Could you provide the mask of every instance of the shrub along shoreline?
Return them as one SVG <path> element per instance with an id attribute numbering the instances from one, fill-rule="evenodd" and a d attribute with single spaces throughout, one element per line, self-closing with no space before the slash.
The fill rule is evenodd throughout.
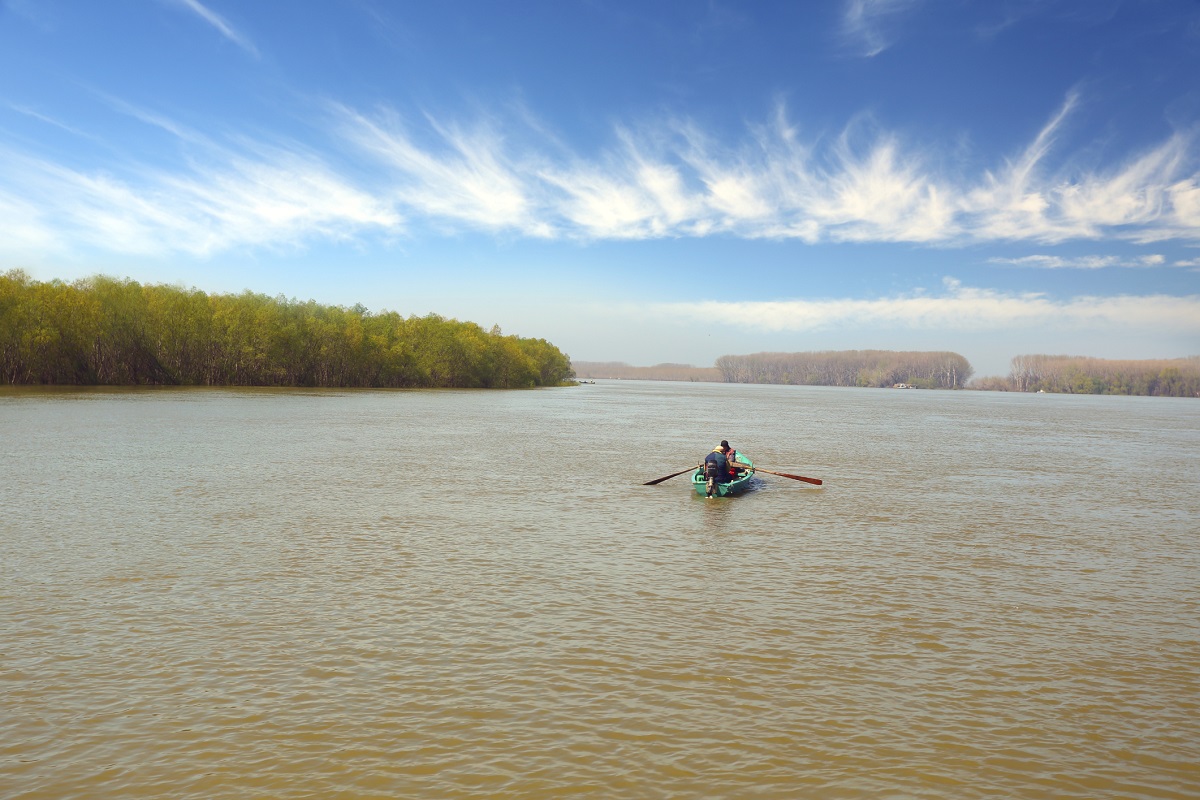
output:
<path id="1" fill-rule="evenodd" d="M 346 308 L 253 293 L 209 295 L 199 290 L 96 276 L 72 282 L 32 280 L 23 270 L 0 273 L 0 382 L 11 384 L 249 386 L 403 388 L 522 388 L 563 385 L 573 376 L 569 358 L 547 340 L 514 336 L 434 314 L 406 317 L 391 311 L 372 313 L 360 305 Z"/>

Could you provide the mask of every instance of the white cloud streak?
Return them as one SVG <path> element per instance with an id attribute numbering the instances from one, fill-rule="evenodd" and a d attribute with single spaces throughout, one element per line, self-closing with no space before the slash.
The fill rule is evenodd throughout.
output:
<path id="1" fill-rule="evenodd" d="M 1070 258 L 1040 254 L 1014 258 L 988 258 L 988 263 L 1007 266 L 1043 269 L 1082 269 L 1087 270 L 1111 268 L 1152 268 L 1168 265 L 1165 256 L 1153 254 L 1132 258 L 1111 255 L 1105 256 L 1083 256 Z M 1173 266 L 1187 266 L 1186 262 L 1175 262 Z"/>
<path id="2" fill-rule="evenodd" d="M 895 29 L 896 19 L 919 4 L 917 0 L 844 0 L 841 31 L 845 40 L 861 56 L 869 58 L 875 57 L 891 46 L 896 36 Z"/>
<path id="3" fill-rule="evenodd" d="M 532 200 L 524 184 L 521 168 L 504 149 L 503 137 L 484 125 L 470 131 L 430 119 L 429 123 L 441 146 L 439 152 L 419 146 L 394 114 L 386 113 L 370 118 L 345 108 L 339 108 L 341 134 L 351 143 L 370 156 L 387 175 L 389 182 L 377 190 L 391 201 L 429 217 L 493 231 L 514 230 L 527 235 L 544 236 L 550 232 L 531 207 Z"/>
<path id="4" fill-rule="evenodd" d="M 942 294 L 914 294 L 875 299 L 835 299 L 729 302 L 712 301 L 658 304 L 641 309 L 642 313 L 698 322 L 717 319 L 748 329 L 769 332 L 803 332 L 852 327 L 876 329 L 891 328 L 931 331 L 996 331 L 1029 328 L 1080 330 L 1121 328 L 1200 336 L 1200 295 L 1180 296 L 1161 295 L 1096 297 L 1082 296 L 1058 301 L 1041 293 L 1008 293 L 990 289 L 966 287 L 954 279 L 947 279 Z"/>
<path id="5" fill-rule="evenodd" d="M 404 221 L 394 210 L 343 180 L 317 159 L 286 151 L 261 151 L 255 159 L 224 153 L 220 162 L 196 168 L 190 175 L 148 170 L 134 176 L 76 170 L 0 148 L 0 169 L 23 188 L 20 194 L 0 192 L 0 230 L 5 240 L 5 249 L 17 253 L 67 253 L 81 246 L 130 255 L 160 256 L 177 252 L 203 258 L 237 246 L 276 248 L 300 247 L 314 239 L 343 240 L 365 229 L 399 229 Z"/>
<path id="6" fill-rule="evenodd" d="M 169 0 L 174 4 L 194 13 L 218 31 L 227 39 L 257 58 L 259 53 L 252 41 L 231 26 L 227 21 L 197 0 Z"/>
<path id="7" fill-rule="evenodd" d="M 16 112 L 32 118 L 77 136 L 84 138 L 95 140 L 96 137 L 78 128 L 66 124 L 52 117 L 46 115 L 36 110 L 26 106 L 8 103 L 7 107 Z"/>
<path id="8" fill-rule="evenodd" d="M 27 241 L 33 228 L 52 230 L 57 240 L 124 253 L 212 253 L 244 246 L 294 246 L 306 240 L 349 238 L 371 230 L 397 236 L 421 227 L 452 233 L 469 230 L 542 239 L 619 240 L 719 236 L 825 243 L 852 242 L 961 246 L 995 242 L 1052 245 L 1070 241 L 1200 242 L 1200 180 L 1193 137 L 1176 134 L 1121 163 L 1056 172 L 1047 165 L 1060 128 L 1078 101 L 1071 95 L 1020 155 L 975 177 L 939 175 L 925 151 L 859 119 L 836 138 L 806 141 L 781 107 L 763 124 L 750 126 L 741 142 L 719 143 L 688 120 L 669 120 L 616 131 L 613 145 L 592 158 L 573 151 L 527 120 L 483 119 L 467 125 L 428 117 L 416 125 L 387 110 L 368 113 L 336 105 L 330 110 L 328 131 L 335 146 L 324 156 L 294 143 L 263 145 L 246 138 L 225 146 L 164 116 L 109 100 L 117 109 L 174 138 L 190 154 L 186 161 L 155 167 L 108 158 L 104 169 L 69 167 L 24 152 L 0 149 L 0 190 L 17 209 L 0 220 L 0 241 Z M 1010 265 L 1048 268 L 1130 266 L 1127 262 L 1033 256 Z"/>
<path id="9" fill-rule="evenodd" d="M 1178 134 L 1121 164 L 1094 171 L 1051 172 L 1046 165 L 1061 126 L 1078 101 L 1072 95 L 1018 157 L 972 180 L 942 176 L 930 167 L 934 159 L 889 132 L 862 131 L 867 126 L 855 123 L 830 143 L 803 142 L 781 107 L 769 123 L 751 127 L 741 145 L 732 148 L 715 142 L 687 121 L 671 120 L 637 130 L 618 128 L 615 146 L 591 160 L 536 139 L 521 141 L 518 129 L 498 130 L 491 122 L 470 129 L 429 120 L 422 143 L 392 115 L 339 110 L 341 135 L 386 168 L 392 185 L 378 189 L 414 213 L 492 231 L 505 230 L 528 236 L 589 239 L 639 239 L 728 235 L 745 238 L 798 239 L 808 242 L 895 242 L 954 245 L 1001 241 L 1055 244 L 1072 240 L 1118 239 L 1142 244 L 1168 240 L 1200 241 L 1200 174 L 1191 169 L 1196 160 L 1193 138 Z"/>

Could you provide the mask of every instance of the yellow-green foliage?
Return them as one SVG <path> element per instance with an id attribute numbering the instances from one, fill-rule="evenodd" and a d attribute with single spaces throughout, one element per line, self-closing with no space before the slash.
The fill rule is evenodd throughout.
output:
<path id="1" fill-rule="evenodd" d="M 371 313 L 361 306 L 348 309 L 245 292 L 239 295 L 208 295 L 200 291 L 97 276 L 72 283 L 35 281 L 20 270 L 0 274 L 0 381 L 16 384 L 93 384 L 116 385 L 161 384 L 291 386 L 516 388 L 561 384 L 572 375 L 569 358 L 546 340 L 502 335 L 497 327 L 485 332 L 479 325 L 431 315 L 405 318 L 394 312 Z"/>
<path id="2" fill-rule="evenodd" d="M 1144 360 L 1115 360 L 1063 355 L 1019 355 L 1012 359 L 1012 371 L 1006 379 L 992 379 L 985 388 L 1017 391 L 1086 394 L 1112 394 L 1193 397 L 1200 397 L 1200 357 Z"/>

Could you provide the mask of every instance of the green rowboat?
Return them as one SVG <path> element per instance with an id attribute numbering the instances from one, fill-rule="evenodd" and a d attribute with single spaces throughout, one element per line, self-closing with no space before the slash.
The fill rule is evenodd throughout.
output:
<path id="1" fill-rule="evenodd" d="M 723 497 L 739 494 L 748 488 L 754 473 L 754 466 L 750 459 L 740 452 L 735 455 L 734 464 L 744 467 L 738 478 L 728 483 L 714 483 L 711 497 Z M 709 489 L 704 474 L 704 469 L 702 465 L 694 471 L 692 477 L 692 486 L 700 496 L 709 496 Z"/>

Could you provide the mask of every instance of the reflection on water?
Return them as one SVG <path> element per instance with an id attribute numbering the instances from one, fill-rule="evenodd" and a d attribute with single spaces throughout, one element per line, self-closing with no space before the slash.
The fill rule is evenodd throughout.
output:
<path id="1" fill-rule="evenodd" d="M 1187 400 L 647 383 L 607 383 L 525 392 L 11 391 L 0 394 L 0 794 L 6 797 L 780 797 L 1195 797 L 1200 795 L 1200 598 L 1196 590 L 1200 406 Z M 722 437 L 766 468 L 823 478 L 823 489 L 769 475 L 738 499 L 706 500 L 692 493 L 686 475 L 650 488 L 638 484 L 694 464 Z"/>

